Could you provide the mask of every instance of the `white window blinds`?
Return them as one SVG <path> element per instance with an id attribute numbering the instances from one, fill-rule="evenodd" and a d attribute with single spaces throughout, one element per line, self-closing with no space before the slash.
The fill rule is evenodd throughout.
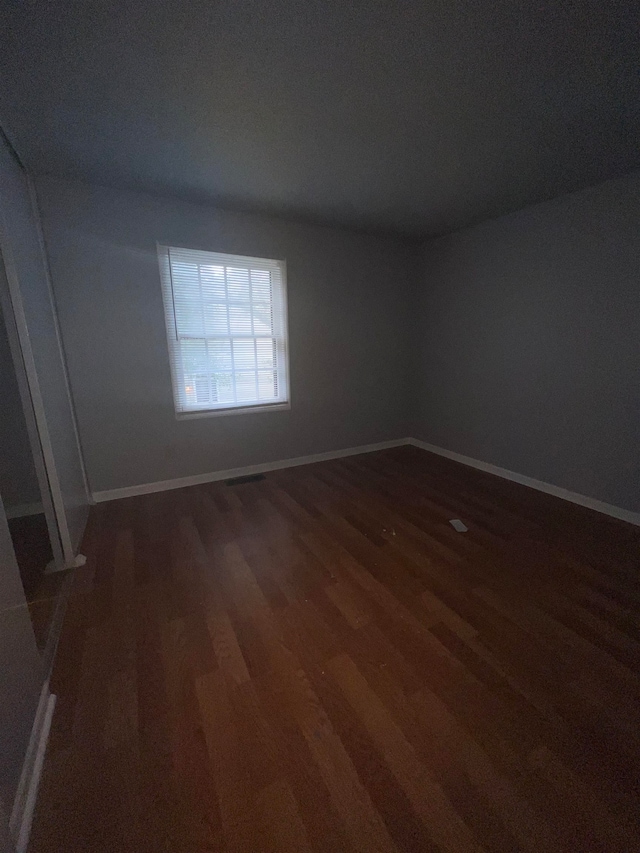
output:
<path id="1" fill-rule="evenodd" d="M 177 413 L 202 412 L 219 413 L 230 410 L 285 407 L 288 402 L 286 296 L 285 264 L 281 261 L 238 256 L 171 247 L 158 246 L 175 407 Z"/>

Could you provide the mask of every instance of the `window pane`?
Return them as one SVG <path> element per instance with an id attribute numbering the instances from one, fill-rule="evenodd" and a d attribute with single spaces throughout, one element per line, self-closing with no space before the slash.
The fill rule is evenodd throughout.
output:
<path id="1" fill-rule="evenodd" d="M 184 335 L 198 337 L 202 337 L 204 333 L 202 311 L 199 300 L 190 299 L 186 294 L 178 294 L 175 299 L 175 317 L 176 329 L 179 336 Z"/>
<path id="2" fill-rule="evenodd" d="M 275 341 L 272 339 L 259 339 L 256 341 L 257 353 L 257 368 L 275 368 Z"/>
<path id="3" fill-rule="evenodd" d="M 233 340 L 233 346 L 234 366 L 235 370 L 245 370 L 254 369 L 256 365 L 255 360 L 254 340 Z"/>
<path id="4" fill-rule="evenodd" d="M 275 375 L 273 371 L 260 371 L 258 374 L 258 384 L 259 398 L 263 400 L 275 398 L 276 394 L 275 389 Z"/>
<path id="5" fill-rule="evenodd" d="M 255 373 L 251 372 L 252 373 L 235 373 L 237 400 L 239 402 L 248 402 L 257 400 L 256 387 L 256 378 Z"/>
<path id="6" fill-rule="evenodd" d="M 175 318 L 175 324 L 179 334 L 202 336 L 203 332 L 202 321 L 202 314 L 200 302 L 200 288 L 197 263 L 178 262 L 172 263 L 172 273 L 175 284 L 174 296 Z"/>
<path id="7" fill-rule="evenodd" d="M 200 373 L 204 374 L 208 372 L 208 366 L 206 346 L 204 340 L 181 340 L 180 347 L 182 359 L 182 366 L 185 377 L 189 375 L 194 375 Z"/>
<path id="8" fill-rule="evenodd" d="M 251 270 L 251 287 L 252 299 L 255 301 L 271 301 L 271 289 L 270 272 L 262 270 Z"/>
<path id="9" fill-rule="evenodd" d="M 216 373 L 212 378 L 212 385 L 214 390 L 215 402 L 234 402 L 232 373 Z"/>
<path id="10" fill-rule="evenodd" d="M 192 262 L 175 259 L 173 256 L 171 260 L 172 273 L 175 279 L 180 282 L 187 281 L 198 283 L 198 265 L 196 262 Z"/>
<path id="11" fill-rule="evenodd" d="M 190 375 L 185 374 L 184 381 L 184 391 L 187 404 L 194 405 L 197 403 L 196 386 L 196 376 L 192 374 Z"/>
<path id="12" fill-rule="evenodd" d="M 227 286 L 229 299 L 249 301 L 249 271 L 246 269 L 239 269 L 231 267 L 227 267 Z"/>
<path id="13" fill-rule="evenodd" d="M 215 372 L 220 371 L 232 370 L 231 349 L 231 341 L 209 341 L 208 345 L 211 369 Z"/>
<path id="14" fill-rule="evenodd" d="M 273 333 L 272 320 L 272 312 L 270 304 L 257 303 L 253 303 L 253 308 L 254 334 L 259 335 L 267 334 L 270 335 Z"/>
<path id="15" fill-rule="evenodd" d="M 200 275 L 203 299 L 205 300 L 210 299 L 217 301 L 226 299 L 224 276 L 224 267 L 215 265 L 200 265 Z"/>
<path id="16" fill-rule="evenodd" d="M 197 404 L 206 404 L 211 402 L 210 388 L 210 384 L 208 375 L 200 375 L 195 376 L 191 384 L 195 389 L 195 400 Z"/>
<path id="17" fill-rule="evenodd" d="M 237 305 L 229 305 L 230 329 L 232 335 L 252 334 L 252 328 L 249 304 L 247 303 L 246 307 Z"/>
<path id="18" fill-rule="evenodd" d="M 227 315 L 227 309 L 225 304 L 215 304 L 207 303 L 204 305 L 205 327 L 205 335 L 229 335 L 229 329 Z"/>

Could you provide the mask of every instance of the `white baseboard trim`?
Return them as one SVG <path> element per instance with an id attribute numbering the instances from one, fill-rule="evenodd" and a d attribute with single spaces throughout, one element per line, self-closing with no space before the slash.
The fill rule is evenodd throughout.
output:
<path id="1" fill-rule="evenodd" d="M 49 692 L 48 680 L 43 686 L 21 775 L 15 797 L 9 825 L 11 835 L 14 840 L 16 853 L 26 853 L 33 819 L 38 789 L 57 696 Z"/>
<path id="2" fill-rule="evenodd" d="M 44 513 L 44 505 L 40 502 L 31 503 L 21 504 L 9 507 L 5 507 L 5 511 L 7 519 L 11 519 L 28 516 L 31 516 Z"/>
<path id="3" fill-rule="evenodd" d="M 640 526 L 640 514 L 565 489 L 488 463 L 427 443 L 418 439 L 410 438 L 407 443 L 425 450 L 469 466 L 540 491 L 635 525 Z"/>
<path id="4" fill-rule="evenodd" d="M 93 493 L 93 500 L 97 503 L 169 490 L 271 471 L 356 455 L 406 445 L 411 445 L 500 477 L 526 486 L 624 521 L 640 526 L 640 513 L 636 513 L 494 465 L 428 443 L 414 438 L 404 438 L 371 444 L 237 468 L 120 488 Z"/>
<path id="5" fill-rule="evenodd" d="M 48 575 L 67 570 L 84 566 L 86 563 L 86 556 L 81 554 L 77 554 L 74 560 L 69 564 L 64 563 L 61 565 L 57 564 L 55 560 L 51 560 L 46 566 L 43 574 Z"/>
<path id="6" fill-rule="evenodd" d="M 94 492 L 93 499 L 96 503 L 192 486 L 243 476 L 261 473 L 357 455 L 405 445 L 413 442 L 410 438 L 404 438 L 344 449 L 280 460 L 272 462 L 173 479 L 102 491 Z"/>

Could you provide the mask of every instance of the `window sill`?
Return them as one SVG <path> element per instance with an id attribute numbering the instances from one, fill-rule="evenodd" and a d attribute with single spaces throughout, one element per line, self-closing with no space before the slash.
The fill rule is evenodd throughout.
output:
<path id="1" fill-rule="evenodd" d="M 284 402 L 280 403 L 263 405 L 252 405 L 244 407 L 237 407 L 225 409 L 197 410 L 184 412 L 176 412 L 176 420 L 188 420 L 209 417 L 218 417 L 230 415 L 236 415 L 268 412 L 290 410 L 291 406 L 290 402 Z"/>

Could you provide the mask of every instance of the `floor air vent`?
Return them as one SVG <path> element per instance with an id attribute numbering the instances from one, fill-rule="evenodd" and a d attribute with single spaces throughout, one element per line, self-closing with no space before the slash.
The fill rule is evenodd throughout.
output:
<path id="1" fill-rule="evenodd" d="M 264 474 L 257 474 L 235 477 L 224 481 L 226 486 L 231 486 L 254 482 L 266 479 Z"/>

